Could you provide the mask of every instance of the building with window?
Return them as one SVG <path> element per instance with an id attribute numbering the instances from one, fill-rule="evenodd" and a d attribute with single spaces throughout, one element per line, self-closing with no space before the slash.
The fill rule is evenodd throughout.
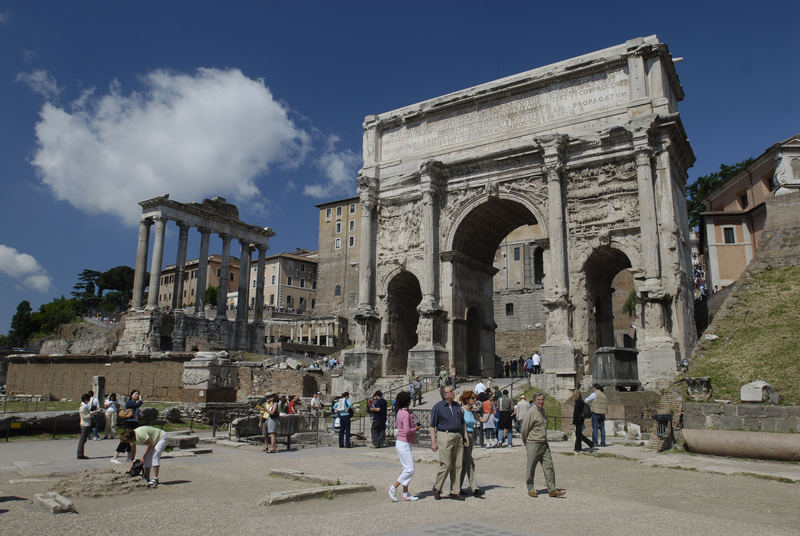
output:
<path id="1" fill-rule="evenodd" d="M 276 312 L 300 314 L 311 314 L 315 311 L 318 280 L 318 255 L 316 251 L 298 248 L 295 252 L 285 252 L 267 257 L 265 262 L 264 303 L 266 309 Z M 257 285 L 257 267 L 253 266 L 250 275 L 250 307 L 255 306 L 255 297 Z"/>
<path id="2" fill-rule="evenodd" d="M 355 329 L 354 314 L 358 305 L 359 241 L 359 233 L 361 226 L 361 211 L 358 196 L 315 205 L 319 208 L 319 239 L 318 254 L 319 270 L 318 289 L 316 300 L 315 315 L 326 316 L 340 316 L 348 319 L 349 330 Z M 350 332 L 349 337 L 354 340 L 355 333 Z"/>
<path id="3" fill-rule="evenodd" d="M 758 250 L 767 217 L 766 201 L 772 196 L 799 190 L 800 186 L 800 133 L 771 146 L 749 166 L 730 178 L 707 196 L 704 202 L 706 209 L 701 215 L 699 240 L 705 263 L 706 286 L 712 293 L 715 288 L 723 288 L 736 282 Z"/>
<path id="4" fill-rule="evenodd" d="M 199 259 L 186 261 L 184 275 L 183 295 L 180 302 L 182 307 L 194 305 L 197 293 L 197 274 Z M 173 285 L 176 275 L 175 264 L 167 266 L 162 270 L 158 301 L 159 308 L 171 308 L 173 301 Z M 207 288 L 219 287 L 219 280 L 221 269 L 221 254 L 212 254 L 208 258 Z M 229 289 L 235 289 L 239 282 L 239 275 L 240 263 L 238 258 L 230 257 L 229 264 Z"/>

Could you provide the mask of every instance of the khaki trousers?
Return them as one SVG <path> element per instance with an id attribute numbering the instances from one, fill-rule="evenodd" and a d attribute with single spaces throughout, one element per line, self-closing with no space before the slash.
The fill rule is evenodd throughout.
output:
<path id="1" fill-rule="evenodd" d="M 444 484 L 448 476 L 450 477 L 450 493 L 459 494 L 461 489 L 455 487 L 459 484 L 458 478 L 461 474 L 463 455 L 463 440 L 461 434 L 447 432 L 437 431 L 436 436 L 439 458 L 439 467 L 434 487 L 442 493 Z"/>
<path id="2" fill-rule="evenodd" d="M 527 454 L 526 479 L 527 488 L 529 492 L 536 491 L 534 484 L 534 476 L 537 463 L 541 463 L 548 489 L 548 491 L 552 491 L 556 490 L 555 481 L 555 475 L 551 452 L 547 442 L 540 442 L 528 441 L 526 445 Z"/>

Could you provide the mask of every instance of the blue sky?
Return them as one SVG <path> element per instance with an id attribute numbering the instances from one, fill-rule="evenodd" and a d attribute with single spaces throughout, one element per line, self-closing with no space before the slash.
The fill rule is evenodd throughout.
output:
<path id="1" fill-rule="evenodd" d="M 271 252 L 317 247 L 317 203 L 352 195 L 361 153 L 361 122 L 367 116 L 651 34 L 668 44 L 673 56 L 686 58 L 677 68 L 686 96 L 679 109 L 697 159 L 689 180 L 763 151 L 771 144 L 800 131 L 798 2 L 600 2 L 562 2 L 267 2 L 123 2 L 0 1 L 0 332 L 6 332 L 18 302 L 27 298 L 35 308 L 62 294 L 67 296 L 83 268 L 101 270 L 135 262 L 137 201 L 164 193 L 185 203 L 220 194 L 239 206 L 242 220 L 275 229 Z M 169 226 L 164 263 L 174 263 L 177 228 Z M 189 255 L 198 250 L 194 235 Z"/>

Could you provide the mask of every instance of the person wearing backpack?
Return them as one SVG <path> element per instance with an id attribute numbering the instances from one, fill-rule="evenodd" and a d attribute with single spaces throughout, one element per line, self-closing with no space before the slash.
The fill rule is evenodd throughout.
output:
<path id="1" fill-rule="evenodd" d="M 353 405 L 349 397 L 349 392 L 344 392 L 336 404 L 335 411 L 339 418 L 339 448 L 351 448 L 350 434 L 352 410 Z"/>
<path id="2" fill-rule="evenodd" d="M 587 397 L 584 402 L 589 405 L 591 411 L 592 427 L 592 442 L 597 445 L 598 438 L 598 429 L 600 433 L 600 447 L 606 447 L 605 417 L 608 409 L 608 401 L 606 396 L 603 391 L 603 387 L 596 382 L 593 386 L 594 392 Z"/>
<path id="3" fill-rule="evenodd" d="M 575 427 L 575 439 L 574 452 L 582 452 L 582 442 L 586 443 L 590 451 L 594 451 L 594 442 L 585 437 L 582 433 L 585 428 L 585 419 L 591 417 L 591 412 L 588 405 L 584 401 L 581 393 L 579 389 L 574 389 L 574 403 L 572 423 Z"/>

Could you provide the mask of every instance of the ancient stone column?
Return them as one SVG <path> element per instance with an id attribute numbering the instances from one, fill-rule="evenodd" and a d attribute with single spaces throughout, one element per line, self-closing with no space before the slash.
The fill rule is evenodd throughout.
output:
<path id="1" fill-rule="evenodd" d="M 205 307 L 207 280 L 209 246 L 210 234 L 210 230 L 202 227 L 197 229 L 201 234 L 200 249 L 199 253 L 197 277 L 196 280 L 196 289 L 195 312 L 198 317 L 205 318 Z"/>
<path id="2" fill-rule="evenodd" d="M 575 372 L 574 347 L 570 339 L 570 317 L 571 305 L 569 291 L 567 242 L 564 213 L 565 208 L 563 179 L 562 175 L 565 162 L 564 152 L 569 139 L 564 135 L 554 135 L 536 139 L 543 149 L 544 172 L 548 188 L 548 229 L 550 252 L 550 269 L 547 279 L 547 286 L 544 303 L 548 310 L 547 321 L 547 342 L 540 347 L 549 371 L 569 374 Z"/>
<path id="3" fill-rule="evenodd" d="M 152 224 L 152 220 L 148 218 L 144 218 L 139 223 L 139 229 L 133 291 L 132 304 L 132 308 L 137 309 L 142 309 L 144 298 L 144 283 L 146 271 L 149 246 L 150 228 Z"/>
<path id="4" fill-rule="evenodd" d="M 167 218 L 160 216 L 155 218 L 156 226 L 150 277 L 147 309 L 150 310 L 158 309 L 159 286 L 162 268 L 165 230 L 166 226 Z"/>
<path id="5" fill-rule="evenodd" d="M 646 141 L 641 145 L 635 146 L 634 153 L 636 163 L 639 200 L 640 228 L 641 237 L 642 259 L 646 280 L 660 279 L 659 258 L 659 239 L 657 225 L 652 169 L 652 152 Z"/>
<path id="6" fill-rule="evenodd" d="M 252 249 L 249 242 L 240 238 L 241 251 L 240 260 L 240 274 L 238 288 L 238 293 L 237 322 L 247 323 L 249 304 L 249 289 L 250 283 L 249 278 L 251 255 L 252 257 Z"/>
<path id="7" fill-rule="evenodd" d="M 374 279 L 373 259 L 375 252 L 375 245 L 373 239 L 375 235 L 375 226 L 373 216 L 373 211 L 376 205 L 377 191 L 377 181 L 374 177 L 360 176 L 358 180 L 358 187 L 361 209 L 359 274 L 359 305 L 356 312 L 356 317 L 375 316 L 372 291 L 374 287 Z"/>
<path id="8" fill-rule="evenodd" d="M 257 245 L 258 253 L 256 282 L 256 293 L 254 319 L 255 325 L 263 326 L 264 292 L 265 279 L 264 275 L 265 269 L 266 247 L 262 245 Z"/>
<path id="9" fill-rule="evenodd" d="M 420 187 L 422 195 L 425 268 L 424 286 L 423 297 L 418 308 L 422 314 L 432 313 L 440 309 L 438 279 L 439 257 L 438 225 L 439 221 L 439 207 L 442 184 L 442 178 L 446 176 L 446 170 L 440 162 L 430 161 L 422 165 L 420 172 Z"/>
<path id="10" fill-rule="evenodd" d="M 179 235 L 178 248 L 176 262 L 174 288 L 173 292 L 172 309 L 178 309 L 183 307 L 183 296 L 186 256 L 187 252 L 189 227 L 181 222 L 176 222 L 179 228 Z"/>
<path id="11" fill-rule="evenodd" d="M 227 319 L 227 299 L 229 276 L 230 250 L 231 236 L 226 234 L 220 234 L 223 244 L 222 249 L 217 308 L 217 312 L 215 320 L 223 320 Z"/>

